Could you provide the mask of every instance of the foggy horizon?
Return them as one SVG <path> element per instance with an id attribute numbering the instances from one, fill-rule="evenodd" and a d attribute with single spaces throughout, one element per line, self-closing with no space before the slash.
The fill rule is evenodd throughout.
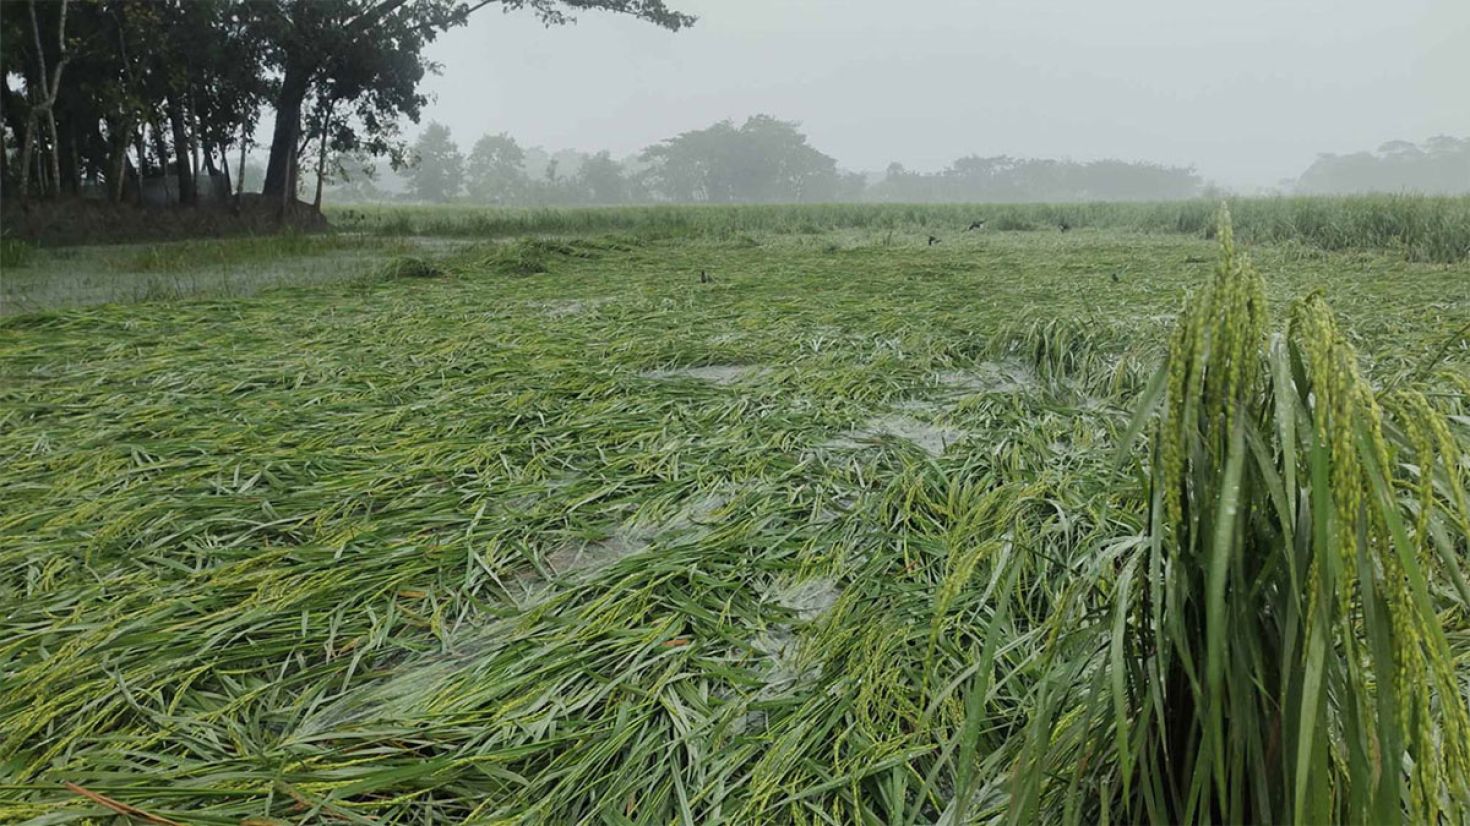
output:
<path id="1" fill-rule="evenodd" d="M 405 124 L 410 140 L 430 121 L 444 123 L 465 152 L 480 134 L 508 132 L 526 146 L 631 155 L 658 141 L 723 120 L 766 114 L 800 123 L 812 145 L 851 171 L 880 172 L 895 160 L 912 170 L 935 171 L 966 155 L 1094 160 L 1108 158 L 1192 167 L 1208 182 L 1241 191 L 1272 188 L 1301 174 L 1320 154 L 1368 151 L 1390 140 L 1420 141 L 1435 135 L 1470 136 L 1470 110 L 1455 87 L 1470 74 L 1470 51 L 1454 45 L 1470 41 L 1470 5 L 1444 0 L 1409 0 L 1403 3 L 1245 0 L 1230 7 L 1186 7 L 1157 0 L 1135 0 L 1107 9 L 1079 0 L 1035 4 L 1006 0 L 981 5 L 950 0 L 928 4 L 923 15 L 899 13 L 890 3 L 755 0 L 735 6 L 703 0 L 679 0 L 674 7 L 700 16 L 693 28 L 674 33 L 619 15 L 587 11 L 571 26 L 546 28 L 528 11 L 499 14 L 489 7 L 430 46 L 426 54 L 443 68 L 422 85 L 431 98 L 418 126 Z"/>

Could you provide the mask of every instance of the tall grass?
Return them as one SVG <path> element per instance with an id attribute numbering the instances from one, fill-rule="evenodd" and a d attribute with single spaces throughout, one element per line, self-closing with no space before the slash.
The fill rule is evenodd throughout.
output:
<path id="1" fill-rule="evenodd" d="M 461 206 L 354 206 L 331 209 L 332 222 L 340 228 L 377 234 L 421 234 L 497 238 L 529 234 L 630 233 L 654 236 L 706 236 L 726 238 L 755 233 L 823 233 L 842 229 L 963 231 L 974 219 L 985 218 L 990 231 L 1059 231 L 1064 224 L 1070 229 L 1109 229 L 1208 236 L 1214 232 L 1214 202 L 1185 201 L 1149 203 L 985 204 L 675 205 L 532 209 Z M 1404 195 L 1239 199 L 1231 203 L 1237 239 L 1258 243 L 1296 242 L 1326 250 L 1389 250 L 1414 261 L 1450 263 L 1470 258 L 1470 197 L 1435 197 Z"/>
<path id="2" fill-rule="evenodd" d="M 0 238 L 0 269 L 13 269 L 27 266 L 34 255 L 34 249 L 32 245 L 22 240 L 9 238 Z"/>
<path id="3" fill-rule="evenodd" d="M 226 239 L 208 239 L 145 245 L 137 247 L 119 247 L 107 257 L 111 267 L 120 271 L 143 273 L 184 273 L 214 267 L 233 266 L 253 262 L 276 262 L 288 258 L 325 254 L 341 250 L 384 247 L 386 243 L 379 239 L 364 240 L 334 234 L 311 234 L 289 231 L 278 234 L 238 237 Z"/>

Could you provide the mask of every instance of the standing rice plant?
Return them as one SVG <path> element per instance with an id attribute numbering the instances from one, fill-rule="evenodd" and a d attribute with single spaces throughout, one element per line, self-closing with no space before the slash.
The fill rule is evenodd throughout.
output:
<path id="1" fill-rule="evenodd" d="M 1380 400 L 1359 372 L 1356 355 L 1320 294 L 1296 303 L 1284 334 L 1269 335 L 1263 279 L 1235 249 L 1228 214 L 1221 210 L 1219 262 L 1213 280 L 1185 304 L 1165 363 L 1145 398 L 1134 427 L 1152 421 L 1145 492 L 1149 531 L 1128 553 L 1107 556 L 1097 568 L 1110 618 L 1058 659 L 1061 677 L 1039 689 L 1027 747 L 1018 764 L 1012 819 L 1173 823 L 1465 822 L 1470 816 L 1470 718 L 1437 612 L 1470 601 L 1457 561 L 1470 545 L 1462 447 L 1447 416 L 1424 394 L 1407 388 Z"/>

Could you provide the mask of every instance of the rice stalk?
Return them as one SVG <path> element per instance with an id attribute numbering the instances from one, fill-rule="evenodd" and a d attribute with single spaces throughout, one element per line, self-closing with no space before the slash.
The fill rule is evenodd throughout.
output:
<path id="1" fill-rule="evenodd" d="M 1186 302 L 1162 372 L 1162 401 L 1152 425 L 1145 490 L 1150 524 L 1144 541 L 1097 571 L 1110 586 L 1099 646 L 1070 649 L 1078 664 L 1072 685 L 1061 688 L 1075 716 L 1036 715 L 1033 736 L 1060 746 L 1029 752 L 1018 768 L 1016 822 L 1036 816 L 1065 823 L 1091 818 L 1160 822 L 1460 822 L 1470 815 L 1470 723 L 1460 677 L 1439 617 L 1467 595 L 1458 567 L 1470 540 L 1461 449 L 1445 414 L 1421 391 L 1405 388 L 1380 401 L 1359 370 L 1357 356 L 1319 293 L 1293 304 L 1285 333 L 1269 336 L 1262 278 L 1234 247 L 1229 216 L 1222 211 L 1218 234 L 1221 250 L 1214 279 Z M 1049 778 L 1079 753 L 1087 757 L 1069 787 Z"/>

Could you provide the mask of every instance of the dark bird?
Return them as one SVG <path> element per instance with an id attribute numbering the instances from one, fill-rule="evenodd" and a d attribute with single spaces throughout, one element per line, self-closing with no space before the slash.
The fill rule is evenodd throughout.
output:
<path id="1" fill-rule="evenodd" d="M 705 284 L 712 283 L 713 279 L 709 276 L 705 270 L 700 270 L 700 283 Z"/>
<path id="2" fill-rule="evenodd" d="M 976 220 L 970 224 L 966 231 L 984 230 L 986 224 L 986 220 Z"/>
<path id="3" fill-rule="evenodd" d="M 928 235 L 928 245 L 931 246 L 940 243 L 940 239 L 932 235 Z"/>
<path id="4" fill-rule="evenodd" d="M 1060 231 L 1065 232 L 1069 231 L 1071 229 L 1071 225 L 1067 221 L 1062 221 L 1059 225 Z"/>
<path id="5" fill-rule="evenodd" d="M 1111 273 L 1111 278 L 1114 283 L 1120 283 L 1121 279 L 1120 273 L 1116 271 Z"/>

